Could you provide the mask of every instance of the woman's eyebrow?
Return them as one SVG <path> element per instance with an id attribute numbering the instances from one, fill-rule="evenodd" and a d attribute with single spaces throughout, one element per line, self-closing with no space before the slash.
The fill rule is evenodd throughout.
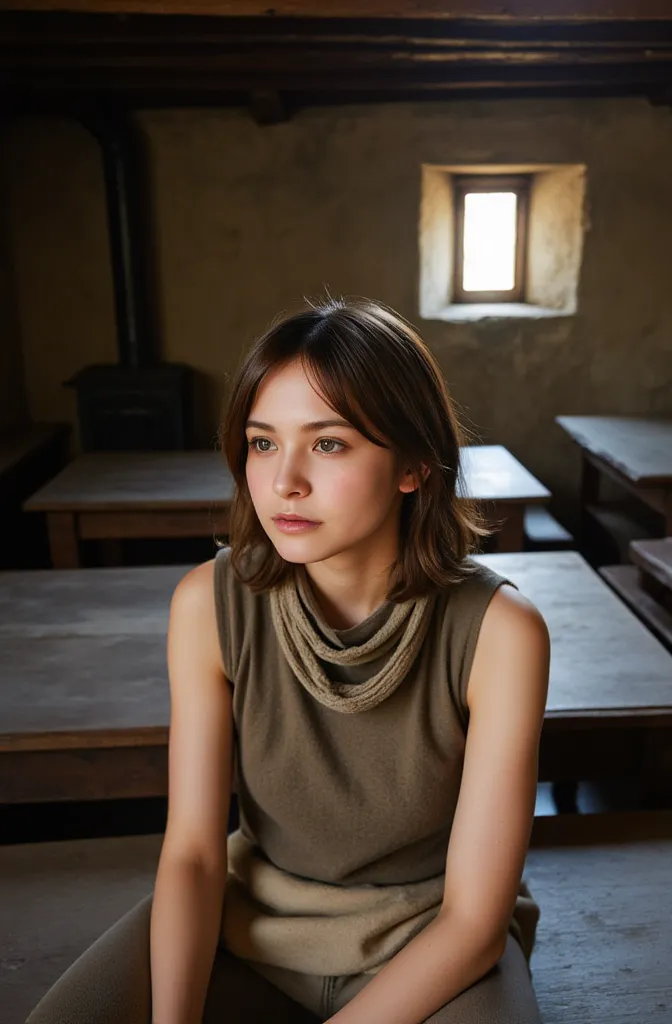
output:
<path id="1" fill-rule="evenodd" d="M 303 424 L 299 429 L 302 432 L 311 432 L 331 427 L 337 427 L 355 430 L 356 428 L 346 420 L 340 419 L 331 419 L 327 420 L 314 421 Z M 275 428 L 271 425 L 257 420 L 251 419 L 246 422 L 246 429 L 253 427 L 271 432 L 275 432 Z"/>

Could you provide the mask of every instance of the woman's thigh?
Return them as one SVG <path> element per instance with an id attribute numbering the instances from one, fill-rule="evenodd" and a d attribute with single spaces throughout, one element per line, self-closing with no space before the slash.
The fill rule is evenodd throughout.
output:
<path id="1" fill-rule="evenodd" d="M 150 927 L 152 898 L 150 893 L 96 940 L 55 983 L 31 1013 L 25 1024 L 151 1024 L 151 1002 Z M 318 1019 L 228 951 L 220 947 L 215 955 L 203 1018 L 205 1024 L 267 1024 L 313 1024 Z"/>
<path id="2" fill-rule="evenodd" d="M 151 993 L 149 943 L 149 932 L 152 894 L 144 898 L 94 942 L 53 985 L 28 1017 L 26 1024 L 147 1024 L 151 1021 Z"/>
<path id="3" fill-rule="evenodd" d="M 426 1019 L 425 1024 L 541 1024 L 541 1017 L 526 960 L 518 942 L 509 934 L 505 951 L 497 965 L 477 982 Z M 361 974 L 342 979 L 342 984 L 335 989 L 332 1006 L 332 1014 L 343 1007 L 371 980 Z"/>

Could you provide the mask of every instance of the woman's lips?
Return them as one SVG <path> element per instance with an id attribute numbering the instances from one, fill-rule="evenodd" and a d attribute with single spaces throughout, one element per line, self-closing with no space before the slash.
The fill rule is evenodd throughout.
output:
<path id="1" fill-rule="evenodd" d="M 275 518 L 274 523 L 278 529 L 285 533 L 301 533 L 318 527 L 321 523 L 305 520 L 291 520 L 279 518 Z"/>

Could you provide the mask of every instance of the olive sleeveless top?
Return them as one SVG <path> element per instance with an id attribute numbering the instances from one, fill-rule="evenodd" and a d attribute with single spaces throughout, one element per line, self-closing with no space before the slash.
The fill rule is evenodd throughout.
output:
<path id="1" fill-rule="evenodd" d="M 377 706 L 356 714 L 344 714 L 318 703 L 297 679 L 284 656 L 273 627 L 268 593 L 254 595 L 233 573 L 229 548 L 220 548 L 215 559 L 215 602 L 223 664 L 232 687 L 235 746 L 234 777 L 237 786 L 240 825 L 228 838 L 228 869 L 221 929 L 222 944 L 239 957 L 311 974 L 336 975 L 377 972 L 440 912 L 447 851 L 460 785 L 469 714 L 465 695 L 480 625 L 491 597 L 508 580 L 478 562 L 473 576 L 437 594 L 429 629 L 419 653 L 401 684 Z M 298 595 L 317 629 L 330 644 L 340 648 L 368 641 L 388 618 L 393 605 L 388 601 L 351 629 L 333 629 L 326 623 L 304 572 L 297 575 Z M 509 928 L 530 962 L 539 910 L 523 880 Z M 332 682 L 360 683 L 373 676 L 391 655 L 389 651 L 363 665 L 322 664 Z"/>

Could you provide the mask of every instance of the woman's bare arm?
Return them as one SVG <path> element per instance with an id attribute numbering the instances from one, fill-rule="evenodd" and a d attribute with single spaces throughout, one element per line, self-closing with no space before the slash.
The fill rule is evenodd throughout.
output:
<path id="1" fill-rule="evenodd" d="M 222 662 L 215 617 L 213 583 L 214 564 L 212 560 L 191 570 L 177 585 L 171 602 L 167 649 L 171 701 L 168 820 L 155 885 L 151 922 L 152 1020 L 156 1024 L 200 1024 L 219 933 L 227 868 L 227 831 L 232 775 L 233 737 L 231 691 Z"/>

